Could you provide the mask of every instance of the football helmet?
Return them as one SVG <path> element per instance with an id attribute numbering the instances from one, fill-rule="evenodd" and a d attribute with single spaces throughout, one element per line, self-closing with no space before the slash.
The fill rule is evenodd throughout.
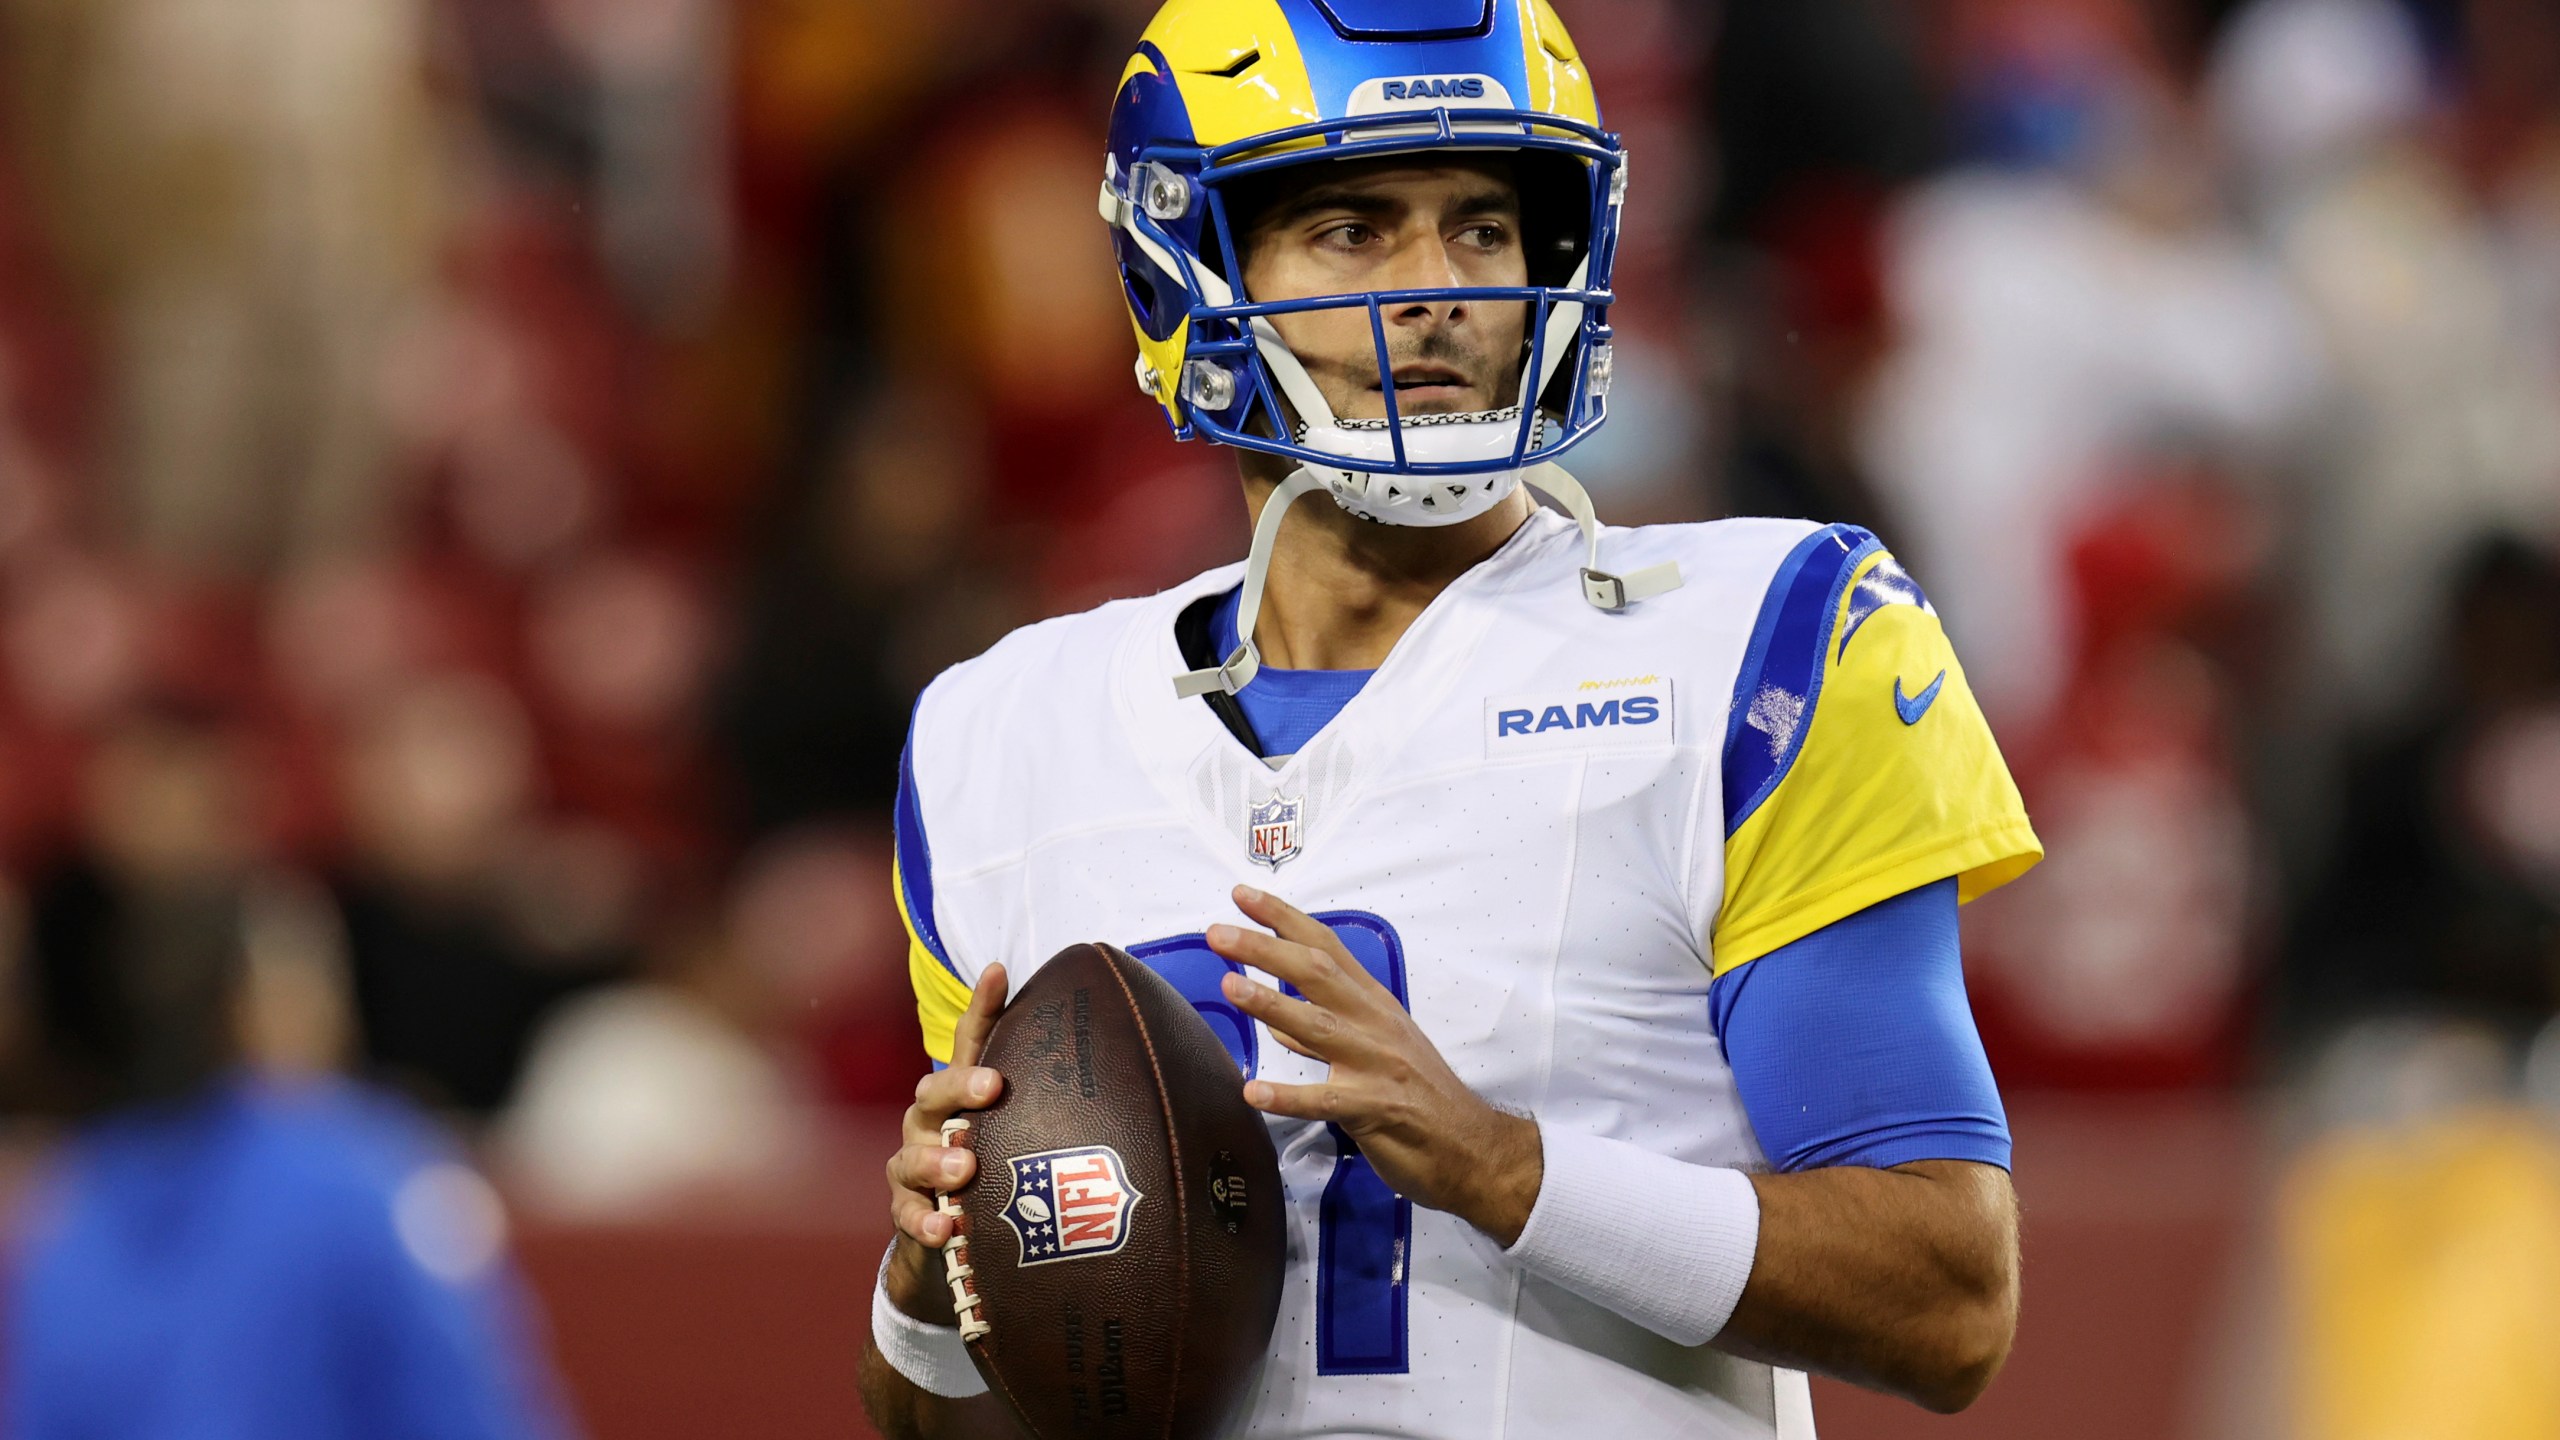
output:
<path id="1" fill-rule="evenodd" d="M 1137 382 L 1164 410 L 1176 434 L 1281 456 L 1297 467 L 1267 504 L 1254 538 L 1237 623 L 1243 642 L 1223 666 L 1179 678 L 1182 694 L 1240 690 L 1259 666 L 1251 638 L 1272 544 L 1287 506 L 1320 487 L 1348 512 L 1380 523 L 1429 526 L 1457 523 L 1490 510 L 1524 481 L 1557 499 L 1583 528 L 1590 554 L 1582 589 L 1589 603 L 1611 610 L 1679 585 L 1674 566 L 1615 576 L 1598 568 L 1599 526 L 1587 493 L 1553 461 L 1604 422 L 1614 354 L 1607 314 L 1628 169 L 1620 139 L 1603 128 L 1591 84 L 1571 39 L 1546 0 L 1172 0 L 1158 12 L 1124 70 L 1114 104 L 1098 208 L 1112 232 L 1138 351 Z M 1258 302 L 1242 286 L 1238 191 L 1289 168 L 1421 151 L 1509 154 L 1519 177 L 1530 268 L 1526 286 L 1426 288 Z M 1338 417 L 1271 321 L 1278 314 L 1342 308 L 1366 310 L 1380 374 L 1392 373 L 1385 309 L 1401 303 L 1523 303 L 1530 315 L 1515 402 L 1484 413 L 1403 415 L 1388 384 L 1383 419 Z"/>

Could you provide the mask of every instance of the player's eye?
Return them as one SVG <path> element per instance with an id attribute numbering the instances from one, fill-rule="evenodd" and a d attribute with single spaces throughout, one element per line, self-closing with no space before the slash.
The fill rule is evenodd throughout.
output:
<path id="1" fill-rule="evenodd" d="M 1376 232 L 1366 224 L 1359 222 L 1344 222 L 1329 227 L 1320 233 L 1319 239 L 1326 243 L 1345 248 L 1357 248 L 1375 239 Z"/>
<path id="2" fill-rule="evenodd" d="M 1509 243 L 1510 233 L 1506 226 L 1494 222 L 1467 227 L 1460 235 L 1461 241 L 1486 250 L 1500 250 Z"/>

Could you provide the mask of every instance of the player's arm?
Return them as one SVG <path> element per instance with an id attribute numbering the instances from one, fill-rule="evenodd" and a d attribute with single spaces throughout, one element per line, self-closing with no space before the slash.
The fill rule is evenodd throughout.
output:
<path id="1" fill-rule="evenodd" d="M 1967 1405 L 1989 1384 L 2008 1352 L 2018 1304 L 2017 1227 L 2006 1118 L 1964 996 L 1954 880 L 1941 881 L 1881 903 L 1719 977 L 1713 993 L 1715 1021 L 1753 1127 L 1777 1173 L 1752 1176 L 1759 1212 L 1757 1250 L 1747 1283 L 1717 1344 L 1736 1353 L 1838 1376 L 1946 1411 Z"/>
<path id="2" fill-rule="evenodd" d="M 1954 1410 L 1980 1394 L 2006 1357 L 2017 1312 L 2017 1214 L 2009 1187 L 2010 1135 L 1966 1000 L 1955 904 L 2016 878 L 2043 852 L 1943 628 L 1918 583 L 1865 531 L 1836 524 L 1804 539 L 1774 576 L 1735 690 L 1723 761 L 1723 894 L 1713 932 L 1715 1026 L 1761 1147 L 1779 1173 L 1751 1177 L 1760 1218 L 1752 1273 L 1717 1343 Z"/>
<path id="3" fill-rule="evenodd" d="M 1941 1410 L 1971 1402 L 2005 1359 L 2016 1311 L 2015 1215 L 2006 1120 L 1963 991 L 1957 905 L 2021 874 L 2042 850 L 1935 610 L 1914 580 L 1865 531 L 1832 526 L 1803 540 L 1773 578 L 1737 688 L 1723 759 L 1723 893 L 1712 935 L 1714 1021 L 1761 1147 L 1779 1173 L 1752 1177 L 1759 1213 L 1756 1257 L 1719 1344 L 1886 1389 Z"/>
<path id="4" fill-rule="evenodd" d="M 1772 1160 L 1798 1170 L 1768 1176 L 1682 1162 L 1624 1141 L 1557 1131 L 1494 1108 L 1457 1079 L 1428 1037 L 1322 925 L 1272 896 L 1240 888 L 1237 903 L 1272 933 L 1212 926 L 1212 948 L 1290 983 L 1305 999 L 1230 975 L 1224 993 L 1292 1049 L 1331 1066 L 1321 1085 L 1248 1084 L 1247 1100 L 1268 1112 L 1341 1124 L 1398 1194 L 1466 1220 L 1505 1246 L 1517 1263 L 1668 1338 L 1839 1376 L 1949 1412 L 1972 1402 L 2005 1361 L 2017 1307 L 2016 1220 L 2007 1182 L 2008 1134 L 1963 998 L 1955 945 L 1955 885 L 1951 880 L 1862 912 L 1719 982 L 1734 1034 L 1749 1037 L 1735 1070 Z"/>
<path id="5" fill-rule="evenodd" d="M 1925 1161 L 1885 1170 L 1843 1166 L 1795 1174 L 1754 1176 L 1760 1207 L 1759 1246 L 1742 1299 L 1715 1344 L 1727 1351 L 1775 1364 L 1823 1373 L 1906 1398 L 1942 1414 L 1964 1409 L 1983 1393 L 2006 1360 L 2014 1333 L 2019 1296 L 2016 1207 L 2007 1172 L 1971 1161 Z"/>
<path id="6" fill-rule="evenodd" d="M 901 1147 L 886 1165 L 896 1237 L 883 1269 L 871 1337 L 859 1365 L 859 1386 L 866 1413 L 886 1440 L 973 1440 L 1021 1434 L 1010 1414 L 974 1375 L 960 1342 L 939 1248 L 951 1234 L 951 1221 L 935 1209 L 935 1191 L 964 1187 L 975 1170 L 972 1152 L 942 1145 L 941 1125 L 957 1112 L 988 1106 L 1001 1092 L 1002 1076 L 975 1063 L 1007 994 L 1004 968 L 990 964 L 980 977 L 954 1027 L 950 1065 L 924 1078 L 903 1121 Z M 890 1350 L 925 1379 L 913 1378 L 891 1359 Z M 882 1299 L 896 1314 L 879 1313 Z"/>

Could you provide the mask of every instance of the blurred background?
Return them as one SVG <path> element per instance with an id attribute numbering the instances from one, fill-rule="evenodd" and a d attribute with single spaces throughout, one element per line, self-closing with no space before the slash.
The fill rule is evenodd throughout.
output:
<path id="1" fill-rule="evenodd" d="M 472 1372 L 562 1436 L 861 1436 L 853 1377 L 885 1223 L 877 1168 L 923 1061 L 890 897 L 888 805 L 910 705 L 925 680 L 1023 621 L 1157 588 L 1243 551 L 1231 460 L 1174 442 L 1128 379 L 1132 348 L 1092 198 L 1109 95 L 1148 0 L 0 0 L 0 1190 L 21 1234 L 90 1203 L 122 1225 L 167 1225 L 189 1205 L 47 1180 L 66 1144 L 99 1164 L 170 1146 L 253 1197 L 295 1145 L 451 1158 L 399 1191 L 399 1245 L 470 1292 L 501 1339 Z M 1826 1437 L 2560 1437 L 2560 833 L 2560 7 L 2527 0 L 1558 0 L 1634 158 L 1613 421 L 1574 465 L 1617 523 L 1776 513 L 1875 527 L 1931 589 L 2018 774 L 2053 858 L 1967 915 L 1973 995 L 2013 1108 L 2029 1268 L 2011 1373 L 1962 1418 L 1821 1386 Z M 0 1391 L 33 1434 L 49 1331 L 83 1295 L 78 1257 L 15 1263 Z M 319 1225 L 269 1242 L 297 1274 L 368 1263 Z M 154 1114 L 211 1086 L 232 1118 L 175 1135 Z"/>

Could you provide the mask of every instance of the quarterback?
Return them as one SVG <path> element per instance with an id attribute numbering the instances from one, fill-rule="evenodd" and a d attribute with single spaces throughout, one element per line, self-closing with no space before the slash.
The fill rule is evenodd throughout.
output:
<path id="1" fill-rule="evenodd" d="M 1012 1433 L 967 1361 L 932 1254 L 949 1233 L 931 1198 L 967 1179 L 971 1158 L 938 1142 L 943 1119 L 999 1095 L 1004 1077 L 973 1062 L 1010 989 L 1065 945 L 1109 939 L 1161 971 L 1226 1040 L 1279 1149 L 1293 1231 L 1279 1323 L 1237 1433 L 1265 1437 L 1811 1436 L 1810 1370 L 1953 1411 L 1979 1396 L 2007 1356 L 2019 1297 L 2009 1131 L 1962 989 L 1958 905 L 2026 871 L 2041 849 L 1924 591 L 1865 531 L 1767 519 L 1608 530 L 1558 459 L 1605 420 L 1612 368 L 1610 275 L 1629 172 L 1548 0 L 1171 0 L 1148 27 L 1116 93 L 1100 195 L 1139 342 L 1138 380 L 1179 433 L 1235 448 L 1254 536 L 1246 559 L 1160 594 L 1030 626 L 936 680 L 916 707 L 896 815 L 898 881 L 926 1044 L 935 1058 L 887 1171 L 899 1237 L 882 1267 L 862 1385 L 873 1419 L 893 1438 Z"/>

